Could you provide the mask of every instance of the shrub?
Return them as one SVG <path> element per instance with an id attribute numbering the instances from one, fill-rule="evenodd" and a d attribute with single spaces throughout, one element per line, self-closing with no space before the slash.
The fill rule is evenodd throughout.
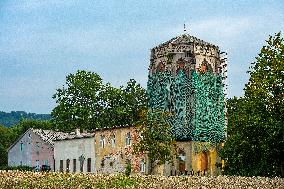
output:
<path id="1" fill-rule="evenodd" d="M 125 170 L 125 174 L 126 176 L 130 176 L 131 170 L 131 163 L 129 162 L 127 162 Z"/>
<path id="2" fill-rule="evenodd" d="M 34 169 L 34 167 L 24 166 L 2 166 L 1 165 L 0 170 L 12 170 L 27 171 L 33 171 Z"/>

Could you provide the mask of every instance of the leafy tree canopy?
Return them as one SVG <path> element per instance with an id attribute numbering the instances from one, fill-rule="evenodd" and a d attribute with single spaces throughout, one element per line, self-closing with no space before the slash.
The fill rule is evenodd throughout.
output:
<path id="1" fill-rule="evenodd" d="M 228 138 L 225 144 L 224 148 L 221 152 L 221 156 L 225 159 L 225 174 L 233 175 L 254 176 L 258 175 L 263 176 L 284 176 L 284 163 L 283 159 L 284 155 L 284 88 L 284 45 L 281 33 L 277 33 L 274 37 L 270 36 L 266 45 L 262 48 L 260 53 L 251 67 L 249 81 L 245 88 L 245 96 L 241 98 L 228 99 Z"/>
<path id="2" fill-rule="evenodd" d="M 53 110 L 51 114 L 53 119 L 53 122 L 59 130 L 70 131 L 76 128 L 91 130 L 95 128 L 106 127 L 111 127 L 117 125 L 124 125 L 128 124 L 131 125 L 135 123 L 139 116 L 140 109 L 146 106 L 146 91 L 133 79 L 128 82 L 126 87 L 115 88 L 109 83 L 104 84 L 100 76 L 97 73 L 80 70 L 75 74 L 71 74 L 66 77 L 66 84 L 53 95 L 53 97 L 56 101 L 57 105 Z"/>

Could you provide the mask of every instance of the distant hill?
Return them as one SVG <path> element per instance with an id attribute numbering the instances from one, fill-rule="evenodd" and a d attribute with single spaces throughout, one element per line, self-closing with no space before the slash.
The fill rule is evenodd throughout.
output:
<path id="1" fill-rule="evenodd" d="M 5 127 L 10 127 L 18 123 L 23 119 L 41 120 L 49 120 L 51 119 L 51 115 L 49 114 L 41 114 L 31 113 L 27 113 L 24 111 L 12 111 L 9 113 L 5 113 L 7 112 L 0 111 L 0 125 L 7 126 Z"/>

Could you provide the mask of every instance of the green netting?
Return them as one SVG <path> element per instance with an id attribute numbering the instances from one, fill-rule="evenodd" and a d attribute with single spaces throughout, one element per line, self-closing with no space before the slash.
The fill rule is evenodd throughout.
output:
<path id="1" fill-rule="evenodd" d="M 185 73 L 184 70 L 180 70 L 175 78 L 168 72 L 159 72 L 149 76 L 147 86 L 147 94 L 149 98 L 149 108 L 172 112 L 172 117 L 168 120 L 172 128 L 172 133 L 177 140 L 188 140 L 199 141 L 218 142 L 222 140 L 224 136 L 224 128 L 225 124 L 224 115 L 224 100 L 223 87 L 220 74 L 216 76 L 210 72 L 205 72 L 203 75 L 193 71 L 189 78 Z"/>
<path id="2" fill-rule="evenodd" d="M 225 120 L 224 107 L 224 100 L 223 87 L 222 83 L 221 76 L 216 76 L 209 72 L 204 73 L 199 75 L 195 72 L 193 75 L 193 84 L 195 87 L 195 128 L 193 133 L 193 137 L 195 141 L 205 141 L 218 142 L 223 139 L 224 133 Z"/>

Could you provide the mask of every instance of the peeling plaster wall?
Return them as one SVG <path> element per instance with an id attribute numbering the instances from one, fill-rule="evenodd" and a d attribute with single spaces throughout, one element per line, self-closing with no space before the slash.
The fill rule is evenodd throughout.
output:
<path id="1" fill-rule="evenodd" d="M 95 147 L 96 151 L 95 155 L 96 159 L 96 173 L 110 174 L 117 173 L 124 173 L 127 159 L 131 161 L 132 168 L 132 172 L 141 174 L 139 165 L 142 158 L 146 163 L 145 168 L 146 166 L 146 175 L 149 170 L 149 163 L 147 158 L 145 155 L 137 156 L 131 154 L 132 150 L 132 146 L 126 146 L 126 133 L 131 132 L 132 144 L 139 140 L 139 136 L 134 127 L 128 127 L 126 128 L 118 128 L 104 129 L 96 131 L 95 138 Z M 217 150 L 215 147 L 211 147 L 209 143 L 204 142 L 204 143 L 189 141 L 185 141 L 183 142 L 177 142 L 177 150 L 178 154 L 181 151 L 185 153 L 185 163 L 184 168 L 187 172 L 194 171 L 195 175 L 199 170 L 203 175 L 204 168 L 206 171 L 206 175 L 219 175 L 221 172 L 220 168 L 217 168 L 215 164 L 220 163 L 221 159 L 217 154 Z M 174 159 L 173 164 L 167 163 L 164 165 L 159 165 L 153 168 L 152 173 L 158 175 L 163 175 L 180 174 L 180 167 L 178 159 Z M 113 134 L 116 136 L 116 144 L 112 148 L 110 139 Z M 100 145 L 100 139 L 101 135 L 105 137 L 105 144 L 103 149 Z"/>
<path id="2" fill-rule="evenodd" d="M 144 155 L 132 155 L 133 150 L 132 145 L 139 140 L 139 136 L 134 127 L 128 127 L 124 128 L 118 128 L 104 129 L 96 131 L 95 138 L 95 147 L 96 151 L 95 155 L 96 159 L 96 172 L 99 173 L 121 173 L 125 171 L 126 163 L 129 160 L 131 163 L 132 168 L 132 172 L 140 173 L 140 162 L 143 158 L 146 163 L 146 173 L 147 171 L 147 160 Z M 131 145 L 129 146 L 126 145 L 126 135 L 129 131 L 131 134 Z M 105 136 L 105 144 L 103 148 L 100 145 L 100 140 L 101 136 Z M 111 146 L 111 142 L 110 140 L 112 135 L 115 135 L 115 146 L 113 147 Z"/>

